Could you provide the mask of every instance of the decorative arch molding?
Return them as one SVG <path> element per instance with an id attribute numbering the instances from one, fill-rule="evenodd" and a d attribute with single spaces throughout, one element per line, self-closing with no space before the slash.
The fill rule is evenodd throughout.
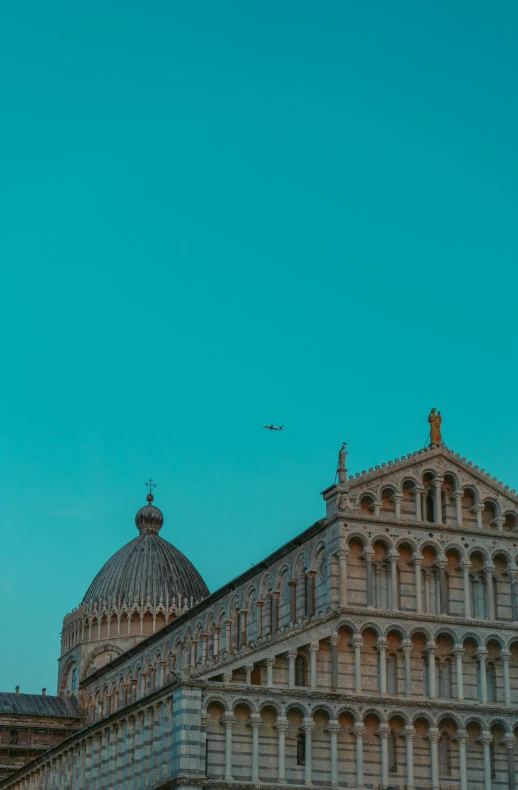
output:
<path id="1" fill-rule="evenodd" d="M 505 731 L 507 735 L 512 734 L 512 726 L 510 722 L 506 718 L 499 716 L 494 716 L 496 717 L 491 717 L 487 723 L 488 725 L 488 729 L 490 729 L 494 726 L 498 725 L 502 727 Z"/>
<path id="2" fill-rule="evenodd" d="M 403 640 L 409 639 L 408 632 L 401 624 L 394 624 L 389 624 L 385 626 L 382 636 L 385 637 L 391 632 L 394 631 L 398 633 Z"/>
<path id="3" fill-rule="evenodd" d="M 428 642 L 433 642 L 433 633 L 430 628 L 423 624 L 419 624 L 421 625 L 416 625 L 411 628 L 408 632 L 408 638 L 410 639 L 416 634 L 423 634 L 426 638 Z"/>
<path id="4" fill-rule="evenodd" d="M 359 710 L 358 714 L 362 724 L 364 724 L 366 716 L 373 715 L 377 717 L 380 723 L 380 724 L 385 723 L 386 719 L 385 718 L 384 711 L 379 708 L 375 706 L 366 706 L 368 707 Z"/>
<path id="5" fill-rule="evenodd" d="M 207 710 L 210 704 L 217 703 L 221 705 L 226 713 L 230 713 L 231 709 L 230 707 L 232 700 L 222 695 L 218 694 L 214 694 L 210 693 L 203 700 L 203 713 L 207 716 Z"/>
<path id="6" fill-rule="evenodd" d="M 321 701 L 316 701 L 309 709 L 309 716 L 312 717 L 319 711 L 324 711 L 329 717 L 329 719 L 334 719 L 335 715 L 335 708 Z"/>
<path id="7" fill-rule="evenodd" d="M 464 729 L 464 723 L 462 719 L 459 714 L 450 710 L 446 710 L 442 711 L 436 715 L 436 725 L 439 729 L 441 722 L 445 719 L 450 719 L 454 721 L 458 729 Z"/>
<path id="8" fill-rule="evenodd" d="M 385 714 L 385 719 L 386 723 L 389 723 L 390 719 L 396 716 L 401 717 L 404 721 L 406 725 L 411 725 L 411 718 L 409 712 L 402 709 L 395 709 L 391 710 L 387 710 Z"/>
<path id="9" fill-rule="evenodd" d="M 419 719 L 424 719 L 428 723 L 430 727 L 435 727 L 435 718 L 431 713 L 424 709 L 411 713 L 411 722 L 412 726 L 415 726 L 415 722 Z"/>
<path id="10" fill-rule="evenodd" d="M 466 632 L 461 632 L 459 638 L 459 643 L 463 644 L 466 639 L 469 638 L 473 639 L 475 641 L 479 648 L 483 648 L 483 638 L 480 634 L 475 631 L 469 630 L 464 631 Z"/>
<path id="11" fill-rule="evenodd" d="M 358 636 L 358 624 L 352 620 L 345 618 L 340 618 L 337 622 L 333 629 L 333 633 L 338 633 L 340 629 L 347 627 L 352 631 L 353 635 Z"/>
<path id="12" fill-rule="evenodd" d="M 87 657 L 87 661 L 85 665 L 84 673 L 82 673 L 82 680 L 88 676 L 88 671 L 96 657 L 105 652 L 112 651 L 116 653 L 118 657 L 125 653 L 119 647 L 111 643 L 106 643 L 92 650 Z"/>
<path id="13" fill-rule="evenodd" d="M 486 647 L 490 641 L 496 641 L 500 646 L 501 650 L 505 650 L 507 648 L 508 642 L 503 635 L 496 633 L 491 633 L 483 636 L 483 641 L 484 647 Z"/>
<path id="14" fill-rule="evenodd" d="M 293 700 L 288 703 L 285 708 L 285 715 L 287 715 L 290 710 L 299 710 L 302 714 L 304 718 L 309 718 L 308 706 L 299 700 Z"/>
<path id="15" fill-rule="evenodd" d="M 461 639 L 460 633 L 454 628 L 450 626 L 446 625 L 439 625 L 433 633 L 433 639 L 437 640 L 436 639 L 443 634 L 448 636 L 452 639 L 454 643 L 460 643 Z"/>
<path id="16" fill-rule="evenodd" d="M 340 705 L 336 708 L 336 718 L 338 719 L 342 714 L 346 714 L 351 716 L 355 724 L 358 723 L 359 718 L 361 718 L 357 708 L 346 704 Z"/>
<path id="17" fill-rule="evenodd" d="M 468 559 L 470 559 L 473 553 L 477 552 L 481 554 L 484 558 L 486 563 L 487 564 L 491 557 L 490 552 L 486 547 L 479 544 L 469 547 L 467 554 Z"/>
<path id="18" fill-rule="evenodd" d="M 232 698 L 229 706 L 232 713 L 234 713 L 236 706 L 241 705 L 247 706 L 250 710 L 251 713 L 257 713 L 257 703 L 255 699 L 250 697 L 238 695 L 238 696 Z"/>
<path id="19" fill-rule="evenodd" d="M 284 711 L 283 707 L 278 700 L 268 697 L 260 700 L 257 704 L 257 709 L 260 714 L 264 707 L 270 707 L 274 708 L 276 712 L 279 717 L 283 716 Z"/>
<path id="20" fill-rule="evenodd" d="M 370 628 L 376 632 L 379 638 L 383 636 L 383 626 L 371 620 L 367 620 L 362 622 L 358 627 L 358 634 L 361 636 L 366 629 Z"/>

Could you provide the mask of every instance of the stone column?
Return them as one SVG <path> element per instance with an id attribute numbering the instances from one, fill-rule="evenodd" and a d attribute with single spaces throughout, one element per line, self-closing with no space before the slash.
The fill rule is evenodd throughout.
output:
<path id="1" fill-rule="evenodd" d="M 372 567 L 372 561 L 374 557 L 374 553 L 366 551 L 363 555 L 366 563 L 367 594 L 367 608 L 373 608 L 374 604 L 373 600 L 372 577 L 373 568 Z"/>
<path id="2" fill-rule="evenodd" d="M 387 678 L 386 655 L 386 651 L 388 644 L 387 640 L 383 638 L 379 638 L 377 644 L 379 655 L 379 662 L 380 684 L 380 693 L 385 696 L 387 692 Z"/>
<path id="3" fill-rule="evenodd" d="M 518 606 L 517 585 L 516 580 L 518 573 L 518 569 L 514 568 L 508 569 L 508 574 L 510 581 L 511 597 L 512 619 L 514 623 L 518 622 Z"/>
<path id="4" fill-rule="evenodd" d="M 259 783 L 259 729 L 262 724 L 261 716 L 258 714 L 252 714 L 247 722 L 252 729 L 252 774 L 251 779 L 252 783 Z"/>
<path id="5" fill-rule="evenodd" d="M 420 523 L 423 519 L 421 503 L 421 499 L 424 488 L 420 486 L 416 486 L 414 489 L 415 500 L 416 512 L 416 521 Z"/>
<path id="6" fill-rule="evenodd" d="M 363 640 L 361 636 L 356 636 L 351 640 L 355 650 L 355 693 L 361 693 L 362 682 L 361 675 L 361 648 L 363 645 Z"/>
<path id="7" fill-rule="evenodd" d="M 251 685 L 251 676 L 254 668 L 254 664 L 253 663 L 251 664 L 246 664 L 245 667 L 245 671 L 246 675 L 245 684 L 250 685 Z"/>
<path id="8" fill-rule="evenodd" d="M 503 669 L 504 687 L 504 697 L 506 706 L 511 706 L 511 695 L 510 674 L 509 667 L 510 655 L 510 651 L 504 648 L 501 652 L 501 657 Z"/>
<path id="9" fill-rule="evenodd" d="M 240 647 L 242 648 L 246 647 L 247 643 L 247 616 L 248 610 L 242 609 L 240 612 Z"/>
<path id="10" fill-rule="evenodd" d="M 392 611 L 398 611 L 399 607 L 399 594 L 398 576 L 397 561 L 399 558 L 399 554 L 395 553 L 390 555 L 391 579 L 392 601 Z"/>
<path id="11" fill-rule="evenodd" d="M 428 737 L 430 741 L 431 755 L 431 766 L 432 786 L 432 790 L 440 790 L 439 777 L 439 768 L 438 745 L 440 734 L 438 729 L 433 727 L 429 729 Z"/>
<path id="12" fill-rule="evenodd" d="M 330 639 L 331 665 L 331 691 L 337 691 L 339 682 L 338 675 L 338 649 L 337 645 L 338 641 L 338 634 L 332 634 Z"/>
<path id="13" fill-rule="evenodd" d="M 295 661 L 297 656 L 297 652 L 291 651 L 287 653 L 288 659 L 288 687 L 292 689 L 295 685 Z"/>
<path id="14" fill-rule="evenodd" d="M 140 698 L 142 698 L 146 696 L 147 692 L 147 672 L 143 671 L 141 671 L 141 675 L 140 676 L 141 680 L 140 687 Z"/>
<path id="15" fill-rule="evenodd" d="M 225 774 L 224 781 L 233 781 L 232 776 L 232 730 L 235 720 L 234 716 L 230 714 L 226 714 L 222 719 L 225 727 Z"/>
<path id="16" fill-rule="evenodd" d="M 466 730 L 463 729 L 458 731 L 459 757 L 460 786 L 460 790 L 468 790 L 467 770 L 466 749 L 467 734 Z"/>
<path id="17" fill-rule="evenodd" d="M 278 783 L 284 784 L 286 782 L 285 775 L 285 736 L 289 726 L 287 718 L 283 717 L 278 717 L 276 724 L 274 725 L 278 733 Z"/>
<path id="18" fill-rule="evenodd" d="M 412 694 L 411 669 L 411 664 L 412 642 L 409 640 L 404 640 L 402 646 L 403 651 L 404 655 L 405 671 L 405 696 L 409 698 Z"/>
<path id="19" fill-rule="evenodd" d="M 257 609 L 257 639 L 262 639 L 263 630 L 262 625 L 263 627 L 263 611 L 264 601 L 259 599 L 256 603 Z"/>
<path id="20" fill-rule="evenodd" d="M 206 665 L 208 658 L 208 644 L 209 634 L 205 632 L 201 634 L 202 642 L 202 663 Z"/>
<path id="21" fill-rule="evenodd" d="M 427 648 L 428 658 L 429 682 L 428 684 L 429 688 L 429 694 L 431 700 L 437 698 L 436 680 L 435 665 L 435 660 L 436 646 L 431 646 Z"/>
<path id="22" fill-rule="evenodd" d="M 413 744 L 415 733 L 414 727 L 406 724 L 404 734 L 406 741 L 406 780 L 407 778 L 406 790 L 415 790 L 414 785 L 414 759 Z"/>
<path id="23" fill-rule="evenodd" d="M 480 505 L 476 505 L 475 507 L 476 515 L 477 528 L 481 530 L 483 526 L 482 521 L 482 513 L 484 509 L 484 505 Z"/>
<path id="24" fill-rule="evenodd" d="M 479 662 L 480 685 L 481 701 L 483 703 L 487 703 L 487 685 L 486 666 L 486 662 L 488 651 L 484 649 L 479 649 L 477 655 Z"/>
<path id="25" fill-rule="evenodd" d="M 422 556 L 416 556 L 413 561 L 415 570 L 415 577 L 416 599 L 416 613 L 423 613 L 422 586 L 421 568 L 423 559 Z"/>
<path id="26" fill-rule="evenodd" d="M 361 724 L 356 724 L 353 731 L 356 737 L 356 756 L 357 790 L 364 790 L 364 780 L 363 739 L 365 732 L 365 726 Z"/>
<path id="27" fill-rule="evenodd" d="M 463 574 L 464 600 L 464 613 L 466 618 L 471 618 L 471 606 L 470 583 L 470 576 L 469 576 L 471 565 L 469 560 L 466 560 L 461 563 Z"/>
<path id="28" fill-rule="evenodd" d="M 348 549 L 341 549 L 339 552 L 339 603 L 340 607 L 347 607 L 348 603 L 347 598 L 347 561 Z"/>
<path id="29" fill-rule="evenodd" d="M 273 635 L 275 635 L 278 630 L 279 626 L 279 608 L 280 590 L 274 590 L 271 594 L 272 598 L 273 616 L 273 621 L 272 625 Z M 313 587 L 314 585 L 314 578 L 313 580 Z"/>
<path id="30" fill-rule="evenodd" d="M 493 582 L 493 576 L 494 566 L 488 564 L 485 569 L 486 583 L 487 592 L 488 608 L 488 619 L 492 620 L 496 620 L 495 611 L 494 593 Z"/>
<path id="31" fill-rule="evenodd" d="M 312 570 L 308 570 L 306 574 L 308 578 L 308 594 L 309 598 L 308 605 L 308 616 L 311 618 L 315 616 L 315 581 L 316 571 Z"/>
<path id="32" fill-rule="evenodd" d="M 219 653 L 220 631 L 220 627 L 213 627 L 213 657 L 215 660 L 219 659 Z"/>
<path id="33" fill-rule="evenodd" d="M 514 762 L 514 753 L 515 739 L 512 734 L 505 737 L 505 743 L 507 750 L 508 774 L 509 790 L 516 790 L 516 782 Z"/>
<path id="34" fill-rule="evenodd" d="M 448 613 L 448 589 L 446 571 L 447 562 L 446 559 L 440 559 L 438 563 L 439 571 L 440 593 L 440 613 L 447 615 Z"/>
<path id="35" fill-rule="evenodd" d="M 422 521 L 427 522 L 427 497 L 428 493 L 423 487 L 421 490 L 421 503 Z"/>
<path id="36" fill-rule="evenodd" d="M 338 720 L 334 719 L 330 719 L 325 729 L 325 731 L 329 733 L 330 737 L 330 761 L 331 783 L 332 788 L 338 786 L 338 746 L 337 737 L 340 730 L 340 726 Z"/>
<path id="37" fill-rule="evenodd" d="M 462 526 L 462 502 L 463 492 L 459 491 L 452 496 L 455 500 L 456 508 L 456 518 L 457 526 Z"/>
<path id="38" fill-rule="evenodd" d="M 463 673 L 463 660 L 464 650 L 461 645 L 457 645 L 453 651 L 456 658 L 456 670 L 457 692 L 457 700 L 460 702 L 464 701 Z"/>
<path id="39" fill-rule="evenodd" d="M 193 639 L 191 642 L 191 648 L 190 667 L 195 668 L 197 664 L 197 648 L 198 640 Z"/>
<path id="40" fill-rule="evenodd" d="M 159 665 L 160 669 L 159 681 L 161 689 L 166 683 L 166 661 L 160 661 Z"/>
<path id="41" fill-rule="evenodd" d="M 273 686 L 273 667 L 275 663 L 275 657 L 270 657 L 265 660 L 266 670 L 266 684 L 269 688 Z"/>
<path id="42" fill-rule="evenodd" d="M 150 667 L 149 672 L 148 694 L 149 693 L 151 693 L 156 690 L 156 667 Z"/>
<path id="43" fill-rule="evenodd" d="M 314 722 L 309 719 L 304 719 L 302 727 L 305 734 L 305 785 L 312 785 L 312 736 L 311 734 L 314 727 Z"/>
<path id="44" fill-rule="evenodd" d="M 387 724 L 382 724 L 379 729 L 379 734 L 381 742 L 381 752 L 382 774 L 382 784 L 383 788 L 387 788 L 389 783 L 388 747 L 389 727 Z"/>
<path id="45" fill-rule="evenodd" d="M 290 623 L 293 625 L 297 620 L 297 582 L 296 578 L 292 578 L 288 583 L 290 590 Z"/>
<path id="46" fill-rule="evenodd" d="M 434 484 L 435 488 L 435 502 L 434 506 L 435 512 L 435 523 L 439 525 L 443 523 L 442 514 L 442 488 L 441 488 L 443 480 L 441 479 L 437 479 Z"/>
<path id="47" fill-rule="evenodd" d="M 491 764 L 490 745 L 492 742 L 492 737 L 489 731 L 484 731 L 480 740 L 483 745 L 484 769 L 484 790 L 492 790 L 491 769 Z"/>
<path id="48" fill-rule="evenodd" d="M 375 578 L 375 606 L 377 609 L 381 609 L 381 577 L 382 571 L 380 567 L 376 566 L 374 570 Z"/>
<path id="49" fill-rule="evenodd" d="M 316 655 L 318 651 L 319 647 L 319 642 L 312 642 L 309 647 L 310 657 L 310 689 L 316 689 L 317 685 L 317 666 Z"/>
<path id="50" fill-rule="evenodd" d="M 226 652 L 230 655 L 232 651 L 232 618 L 226 618 L 225 621 L 225 626 Z"/>
<path id="51" fill-rule="evenodd" d="M 394 495 L 395 511 L 395 516 L 397 520 L 401 520 L 401 502 L 403 497 L 401 493 L 395 493 Z"/>

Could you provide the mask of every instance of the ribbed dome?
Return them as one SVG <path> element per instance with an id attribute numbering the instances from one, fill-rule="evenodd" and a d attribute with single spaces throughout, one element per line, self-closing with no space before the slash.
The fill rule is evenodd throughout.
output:
<path id="1" fill-rule="evenodd" d="M 116 552 L 105 564 L 98 573 L 89 587 L 83 599 L 83 605 L 92 602 L 117 600 L 120 604 L 138 602 L 143 605 L 149 600 L 153 604 L 172 602 L 173 596 L 180 605 L 186 597 L 190 603 L 191 596 L 195 602 L 209 596 L 209 591 L 202 578 L 189 560 L 170 543 L 159 536 L 158 532 L 163 522 L 162 512 L 155 506 L 149 503 L 141 508 L 136 515 L 135 521 L 140 534 Z M 147 501 L 153 501 L 151 495 Z"/>

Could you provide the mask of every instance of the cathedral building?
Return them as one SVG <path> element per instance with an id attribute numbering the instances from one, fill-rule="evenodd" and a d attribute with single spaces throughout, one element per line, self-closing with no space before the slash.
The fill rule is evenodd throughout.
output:
<path id="1" fill-rule="evenodd" d="M 58 680 L 58 699 L 81 717 L 61 740 L 0 781 L 0 790 L 134 790 L 264 788 L 280 785 L 389 790 L 516 790 L 516 736 L 518 732 L 518 498 L 516 491 L 443 445 L 440 435 L 440 414 L 430 413 L 431 443 L 425 448 L 353 475 L 347 475 L 345 446 L 341 448 L 334 482 L 322 492 L 325 508 L 322 519 L 212 594 L 192 564 L 159 534 L 164 520 L 151 495 L 135 517 L 139 534 L 116 553 L 97 574 L 80 605 L 64 618 Z"/>

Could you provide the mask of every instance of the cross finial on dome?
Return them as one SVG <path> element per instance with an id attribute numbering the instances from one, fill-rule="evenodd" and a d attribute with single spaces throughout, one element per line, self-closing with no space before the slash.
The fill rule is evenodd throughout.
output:
<path id="1" fill-rule="evenodd" d="M 153 488 L 156 488 L 157 484 L 150 478 L 145 484 L 146 488 L 148 488 L 149 492 L 146 498 L 148 502 L 152 502 L 154 499 L 152 492 Z"/>

